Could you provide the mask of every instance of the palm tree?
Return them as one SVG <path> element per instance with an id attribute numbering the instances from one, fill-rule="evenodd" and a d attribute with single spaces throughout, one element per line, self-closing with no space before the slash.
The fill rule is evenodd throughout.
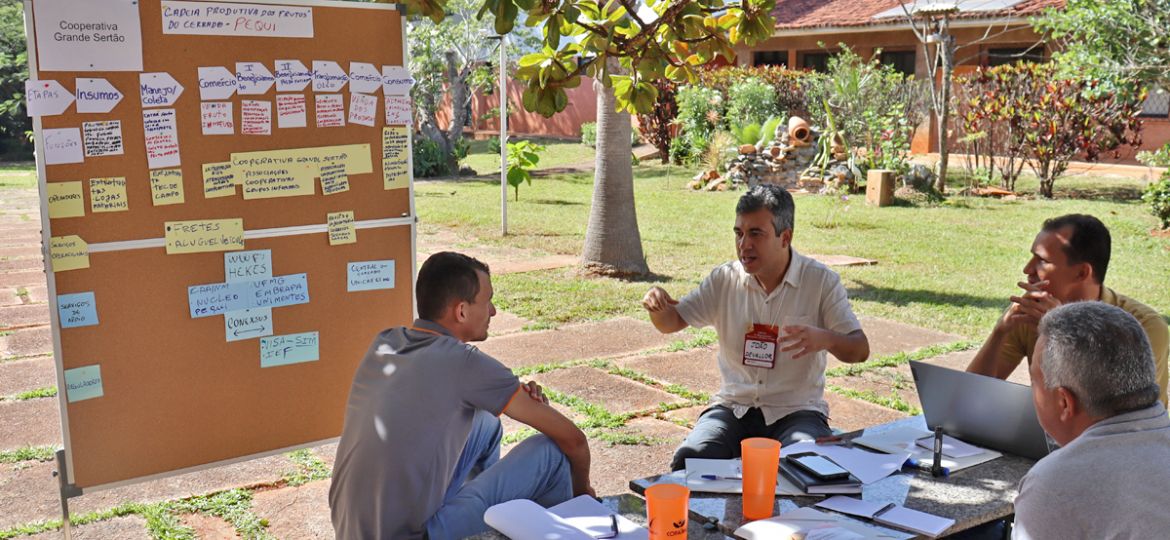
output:
<path id="1" fill-rule="evenodd" d="M 616 111 L 616 101 L 613 91 L 595 80 L 594 85 L 597 95 L 597 140 L 594 190 L 582 257 L 582 265 L 587 273 L 614 276 L 641 275 L 649 273 L 642 249 L 634 201 L 630 114 Z"/>

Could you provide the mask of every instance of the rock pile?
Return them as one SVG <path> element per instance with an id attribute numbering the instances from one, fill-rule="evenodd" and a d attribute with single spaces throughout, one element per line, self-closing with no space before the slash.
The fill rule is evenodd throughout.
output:
<path id="1" fill-rule="evenodd" d="M 704 171 L 695 176 L 689 186 L 696 190 L 722 191 L 744 187 L 750 188 L 762 183 L 774 184 L 787 188 L 799 187 L 802 173 L 811 163 L 817 152 L 817 133 L 800 117 L 792 117 L 787 125 L 777 126 L 769 145 L 761 149 L 753 145 L 740 146 L 736 156 L 727 165 L 728 173 L 720 177 L 716 171 Z"/>

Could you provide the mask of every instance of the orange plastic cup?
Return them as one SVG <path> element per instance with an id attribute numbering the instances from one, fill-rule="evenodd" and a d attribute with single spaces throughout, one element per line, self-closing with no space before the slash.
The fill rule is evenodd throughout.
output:
<path id="1" fill-rule="evenodd" d="M 688 510 L 689 488 L 678 484 L 662 483 L 648 487 L 645 492 L 647 503 L 649 540 L 685 540 L 687 536 Z"/>
<path id="2" fill-rule="evenodd" d="M 748 520 L 766 519 L 772 516 L 775 496 L 780 449 L 779 441 L 767 438 L 748 438 L 741 441 L 743 490 L 743 515 Z"/>

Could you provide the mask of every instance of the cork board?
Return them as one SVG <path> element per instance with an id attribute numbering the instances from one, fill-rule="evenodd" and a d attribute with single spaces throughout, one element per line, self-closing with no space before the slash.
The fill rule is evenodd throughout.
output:
<path id="1" fill-rule="evenodd" d="M 403 17 L 393 6 L 295 0 L 288 2 L 234 2 L 262 6 L 293 6 L 312 9 L 312 38 L 164 34 L 161 0 L 139 0 L 143 71 L 42 71 L 30 57 L 36 80 L 53 80 L 72 93 L 78 78 L 106 78 L 124 97 L 109 113 L 78 113 L 75 105 L 58 114 L 37 119 L 38 144 L 43 145 L 45 129 L 80 128 L 86 122 L 120 120 L 124 154 L 85 158 L 81 163 L 45 164 L 44 147 L 37 148 L 42 198 L 61 182 L 81 182 L 85 214 L 73 217 L 43 216 L 45 245 L 54 237 L 77 235 L 89 245 L 89 268 L 55 272 L 47 265 L 70 484 L 83 488 L 104 487 L 273 452 L 339 436 L 352 374 L 377 331 L 410 321 L 413 313 L 413 243 L 412 188 L 385 190 L 382 171 L 383 97 L 379 87 L 374 125 L 316 126 L 313 84 L 296 93 L 306 97 L 306 128 L 278 128 L 275 85 L 260 95 L 230 95 L 235 125 L 231 135 L 204 135 L 201 120 L 199 67 L 222 66 L 234 71 L 237 62 L 258 62 L 273 70 L 276 60 L 298 60 L 310 69 L 314 61 L 336 61 L 344 70 L 354 61 L 379 67 L 404 65 Z M 272 276 L 305 275 L 309 302 L 271 307 L 271 336 L 317 332 L 317 360 L 261 367 L 261 337 L 227 340 L 224 316 L 194 317 L 188 287 L 225 282 L 225 251 L 170 254 L 162 247 L 166 221 L 242 220 L 245 250 L 270 250 Z M 370 172 L 348 172 L 348 190 L 326 196 L 317 180 L 310 195 L 245 199 L 240 185 L 229 196 L 211 197 L 204 191 L 203 164 L 229 162 L 232 154 L 349 145 L 369 149 Z M 180 169 L 185 200 L 180 204 L 153 205 L 142 113 L 139 74 L 166 72 L 184 88 L 174 108 L 180 153 Z M 393 288 L 347 290 L 348 264 L 363 261 L 392 261 Z M 125 177 L 127 211 L 92 212 L 91 178 Z M 98 324 L 65 327 L 57 310 L 59 296 L 92 292 Z M 100 366 L 101 396 L 71 401 L 65 372 L 92 364 Z M 242 101 L 271 102 L 272 123 L 269 135 L 242 134 Z M 329 213 L 352 211 L 357 225 L 356 242 L 331 246 L 325 227 Z M 353 97 L 348 86 L 339 91 L 348 114 Z M 26 17 L 37 18 L 37 0 L 26 1 Z M 409 147 L 399 159 L 409 172 Z M 35 45 L 35 32 L 29 32 L 30 51 Z"/>

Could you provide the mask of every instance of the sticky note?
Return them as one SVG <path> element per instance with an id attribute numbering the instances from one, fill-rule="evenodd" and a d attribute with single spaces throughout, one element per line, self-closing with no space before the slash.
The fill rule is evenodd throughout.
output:
<path id="1" fill-rule="evenodd" d="M 112 177 L 108 178 L 93 178 L 89 180 L 91 211 L 95 213 L 127 211 L 129 209 L 126 188 L 126 179 L 122 177 Z"/>
<path id="2" fill-rule="evenodd" d="M 154 109 L 142 111 L 146 151 L 148 160 L 148 168 L 155 169 L 169 167 L 178 167 L 181 163 L 176 114 L 175 109 Z"/>
<path id="3" fill-rule="evenodd" d="M 243 221 L 240 217 L 231 219 L 182 221 L 165 222 L 164 228 L 167 254 L 193 253 L 240 250 L 244 249 L 244 234 Z"/>
<path id="4" fill-rule="evenodd" d="M 152 196 L 154 206 L 180 204 L 185 202 L 182 173 L 181 169 L 163 169 L 150 171 L 150 180 Z"/>
<path id="5" fill-rule="evenodd" d="M 389 125 L 413 125 L 412 116 L 412 104 L 409 96 L 400 96 L 386 95 L 384 100 L 385 102 L 385 123 Z"/>
<path id="6" fill-rule="evenodd" d="M 377 107 L 378 101 L 376 97 L 368 94 L 352 93 L 350 99 L 350 111 L 348 121 L 352 124 L 374 127 L 377 119 Z"/>
<path id="7" fill-rule="evenodd" d="M 271 308 L 257 308 L 228 312 L 224 314 L 226 341 L 230 342 L 272 335 L 273 329 Z"/>
<path id="8" fill-rule="evenodd" d="M 351 244 L 356 242 L 356 232 L 354 226 L 354 211 L 329 213 L 327 216 L 328 237 L 330 245 L 336 245 Z"/>
<path id="9" fill-rule="evenodd" d="M 204 102 L 200 104 L 201 116 L 201 127 L 203 135 L 233 135 L 235 132 L 235 127 L 233 111 L 233 102 L 226 101 L 224 102 Z"/>
<path id="10" fill-rule="evenodd" d="M 279 307 L 309 303 L 309 293 L 306 274 L 302 273 L 256 280 L 198 285 L 188 287 L 189 307 L 192 318 L 196 318 L 219 315 L 231 311 L 269 307 Z"/>
<path id="11" fill-rule="evenodd" d="M 347 267 L 347 292 L 389 289 L 394 289 L 394 282 L 395 260 L 374 260 L 376 261 L 350 262 Z"/>
<path id="12" fill-rule="evenodd" d="M 80 128 L 61 128 L 59 129 L 44 129 L 43 132 L 45 165 L 80 163 L 84 161 L 81 132 Z"/>
<path id="13" fill-rule="evenodd" d="M 49 218 L 83 217 L 85 213 L 84 208 L 84 198 L 82 192 L 82 181 L 71 181 L 67 182 L 51 182 L 46 184 Z"/>
<path id="14" fill-rule="evenodd" d="M 320 166 L 319 174 L 323 195 L 331 195 L 349 190 L 348 176 L 344 162 L 334 162 Z"/>
<path id="15" fill-rule="evenodd" d="M 272 103 L 268 101 L 248 100 L 241 101 L 241 134 L 246 135 L 270 135 L 272 126 Z"/>
<path id="16" fill-rule="evenodd" d="M 382 167 L 385 190 L 405 188 L 409 187 L 410 171 L 408 159 L 408 152 L 409 132 L 406 126 L 388 126 L 383 128 L 382 149 Z"/>
<path id="17" fill-rule="evenodd" d="M 83 122 L 85 157 L 97 157 L 113 155 L 120 155 L 124 154 L 121 125 L 120 121 L 115 120 L 111 121 Z"/>
<path id="18" fill-rule="evenodd" d="M 59 237 L 51 237 L 50 242 L 50 252 L 52 271 L 57 272 L 89 268 L 88 245 L 83 239 L 76 235 L 70 235 Z"/>
<path id="19" fill-rule="evenodd" d="M 315 194 L 315 183 L 322 166 L 344 162 L 346 174 L 364 174 L 372 172 L 371 148 L 368 144 L 350 145 L 238 153 L 231 154 L 232 167 L 238 183 L 242 181 L 244 200 L 264 198 L 310 195 Z"/>
<path id="20" fill-rule="evenodd" d="M 234 172 L 230 162 L 221 162 L 219 163 L 208 163 L 203 165 L 203 172 L 204 192 L 205 198 L 217 198 L 221 197 L 234 196 L 236 192 L 236 182 Z"/>
<path id="21" fill-rule="evenodd" d="M 271 250 L 254 250 L 233 252 L 224 254 L 225 264 L 225 276 L 227 282 L 242 281 L 249 281 L 268 278 L 272 277 Z"/>
<path id="22" fill-rule="evenodd" d="M 343 98 L 342 94 L 315 94 L 315 104 L 316 124 L 318 128 L 341 127 L 345 125 L 345 110 Z"/>
<path id="23" fill-rule="evenodd" d="M 304 333 L 265 337 L 260 339 L 260 353 L 261 367 L 265 368 L 305 362 L 315 361 L 319 359 L 319 336 L 317 331 Z"/>
<path id="24" fill-rule="evenodd" d="M 67 401 L 71 403 L 104 396 L 100 366 L 93 365 L 64 370 Z"/>
<path id="25" fill-rule="evenodd" d="M 297 128 L 306 127 L 307 123 L 307 108 L 305 95 L 301 94 L 284 94 L 276 96 L 277 118 L 277 124 L 278 128 Z"/>
<path id="26" fill-rule="evenodd" d="M 97 313 L 95 296 L 93 292 L 58 295 L 57 299 L 60 325 L 63 328 L 71 328 L 96 325 L 99 323 Z"/>

